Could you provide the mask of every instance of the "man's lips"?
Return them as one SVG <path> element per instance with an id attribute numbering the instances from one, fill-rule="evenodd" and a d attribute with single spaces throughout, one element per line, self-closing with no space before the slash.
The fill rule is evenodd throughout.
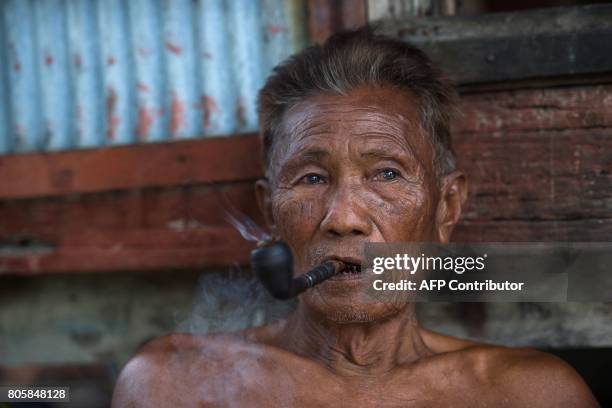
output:
<path id="1" fill-rule="evenodd" d="M 332 260 L 341 262 L 342 264 L 341 270 L 329 280 L 346 280 L 357 279 L 361 278 L 362 266 L 362 262 L 360 259 L 352 257 L 345 257 L 334 256 L 330 257 L 325 257 L 324 262 Z"/>
<path id="2" fill-rule="evenodd" d="M 323 263 L 329 261 L 336 261 L 341 262 L 344 266 L 346 268 L 354 267 L 356 266 L 360 269 L 362 265 L 363 262 L 359 258 L 353 257 L 328 256 L 323 259 Z"/>

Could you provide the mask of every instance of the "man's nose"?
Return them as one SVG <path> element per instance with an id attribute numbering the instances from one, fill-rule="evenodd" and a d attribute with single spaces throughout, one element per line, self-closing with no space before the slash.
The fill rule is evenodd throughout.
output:
<path id="1" fill-rule="evenodd" d="M 372 226 L 364 204 L 355 188 L 343 187 L 338 189 L 330 195 L 328 209 L 326 214 L 321 224 L 321 228 L 325 234 L 334 237 L 342 237 L 358 235 L 370 235 Z"/>

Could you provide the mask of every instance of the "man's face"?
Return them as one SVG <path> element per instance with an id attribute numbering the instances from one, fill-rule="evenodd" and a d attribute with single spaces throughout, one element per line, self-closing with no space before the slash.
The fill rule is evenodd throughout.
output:
<path id="1" fill-rule="evenodd" d="M 364 244 L 368 242 L 396 242 L 437 241 L 435 217 L 439 191 L 432 162 L 432 148 L 418 124 L 417 106 L 410 96 L 387 87 L 356 89 L 347 95 L 317 95 L 295 106 L 285 115 L 283 125 L 285 137 L 273 157 L 275 178 L 269 189 L 269 204 L 272 222 L 278 236 L 290 246 L 294 254 L 296 276 L 330 258 L 362 264 Z M 338 321 L 376 320 L 397 311 L 399 306 L 390 304 L 366 305 L 361 296 L 366 286 L 365 273 L 335 277 L 304 293 L 301 299 L 312 311 Z"/>

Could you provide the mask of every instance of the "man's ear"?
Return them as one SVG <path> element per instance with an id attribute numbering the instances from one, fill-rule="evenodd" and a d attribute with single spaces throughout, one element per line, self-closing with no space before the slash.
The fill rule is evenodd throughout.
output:
<path id="1" fill-rule="evenodd" d="M 467 197 L 468 183 L 466 175 L 460 171 L 455 171 L 442 178 L 440 189 L 440 199 L 438 205 L 436 216 L 436 223 L 438 238 L 440 242 L 444 243 L 449 242 L 451 234 L 461 215 L 462 209 Z"/>
<path id="2" fill-rule="evenodd" d="M 271 192 L 272 194 L 270 183 L 265 179 L 260 179 L 256 181 L 255 188 L 256 199 L 259 207 L 263 215 L 267 226 L 272 233 L 275 233 L 276 227 L 273 215 L 272 209 Z"/>

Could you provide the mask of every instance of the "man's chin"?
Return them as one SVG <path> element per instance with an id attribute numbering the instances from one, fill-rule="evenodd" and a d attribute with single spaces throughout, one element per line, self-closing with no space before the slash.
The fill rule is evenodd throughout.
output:
<path id="1" fill-rule="evenodd" d="M 322 303 L 320 299 L 311 299 L 305 300 L 305 306 L 317 315 L 322 319 L 337 324 L 347 324 L 370 323 L 389 319 L 401 312 L 405 308 L 405 304 L 399 304 L 367 302 L 358 301 L 355 299 L 341 298 L 328 299 Z"/>

